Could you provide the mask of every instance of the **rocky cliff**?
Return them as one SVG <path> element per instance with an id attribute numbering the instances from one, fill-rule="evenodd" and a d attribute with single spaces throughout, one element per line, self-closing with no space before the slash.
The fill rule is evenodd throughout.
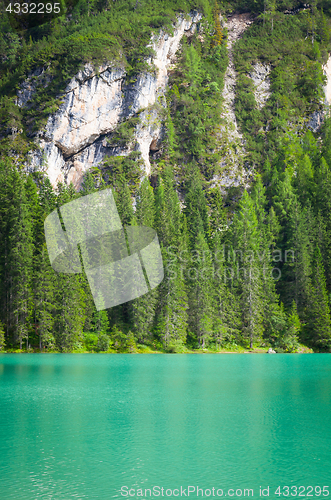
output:
<path id="1" fill-rule="evenodd" d="M 141 153 L 147 176 L 150 172 L 149 152 L 160 139 L 162 134 L 160 111 L 166 106 L 165 94 L 168 78 L 168 74 L 183 36 L 192 34 L 201 18 L 200 13 L 192 12 L 186 17 L 179 17 L 171 35 L 163 31 L 152 37 L 151 45 L 156 55 L 150 60 L 151 72 L 139 75 L 134 83 L 127 82 L 125 69 L 117 64 L 108 64 L 96 70 L 88 63 L 70 82 L 62 98 L 62 103 L 56 113 L 49 116 L 45 129 L 37 134 L 38 151 L 30 154 L 30 169 L 47 169 L 47 173 L 54 187 L 59 181 L 72 182 L 78 189 L 86 170 L 101 163 L 109 155 L 127 155 L 133 147 Z M 135 129 L 135 140 L 125 148 L 120 148 L 109 145 L 107 139 L 120 123 L 139 114 L 140 120 Z M 28 105 L 38 82 L 43 78 L 43 70 L 39 68 L 21 87 L 18 94 L 17 105 L 22 106 Z"/>
<path id="2" fill-rule="evenodd" d="M 321 108 L 313 113 L 309 119 L 307 125 L 313 132 L 317 132 L 319 130 L 325 119 L 326 114 L 328 113 L 331 105 L 331 55 L 330 55 L 327 62 L 323 67 L 323 73 L 326 79 L 326 84 L 324 88 L 325 98 L 321 103 Z"/>
<path id="3" fill-rule="evenodd" d="M 56 113 L 50 115 L 45 128 L 38 132 L 36 139 L 39 149 L 29 154 L 29 169 L 46 170 L 54 187 L 60 181 L 74 184 L 79 189 L 85 172 L 92 167 L 99 165 L 110 156 L 125 156 L 134 150 L 139 152 L 143 161 L 145 175 L 151 174 L 150 154 L 158 150 L 158 145 L 163 137 L 163 118 L 166 105 L 165 92 L 167 87 L 169 72 L 173 67 L 182 37 L 192 35 L 202 17 L 198 12 L 191 12 L 187 17 L 179 16 L 171 34 L 163 31 L 152 37 L 150 45 L 156 55 L 149 61 L 151 70 L 138 76 L 134 82 L 128 81 L 125 68 L 118 63 L 109 63 L 96 69 L 88 64 L 70 81 L 65 92 L 61 97 L 62 102 Z M 245 150 L 244 141 L 237 124 L 234 108 L 236 77 L 232 54 L 232 46 L 253 21 L 249 14 L 234 15 L 227 21 L 220 19 L 228 34 L 227 44 L 229 55 L 229 65 L 225 75 L 225 83 L 223 91 L 224 104 L 220 131 L 220 142 L 224 155 L 221 163 L 222 173 L 213 177 L 211 185 L 218 185 L 222 190 L 232 186 L 247 184 L 251 173 L 245 164 Z M 268 65 L 257 62 L 248 77 L 252 79 L 255 88 L 254 95 L 259 110 L 265 105 L 270 95 L 270 81 L 269 76 L 271 69 Z M 48 85 L 47 74 L 43 68 L 37 68 L 21 86 L 17 98 L 17 104 L 21 107 L 28 106 L 38 85 Z M 327 80 L 325 91 L 325 107 L 312 115 L 307 125 L 314 131 L 318 130 L 325 116 L 325 109 L 331 105 L 331 55 L 323 69 Z M 135 124 L 133 140 L 123 145 L 119 145 L 109 140 L 119 124 L 133 117 L 139 117 L 139 121 Z"/>

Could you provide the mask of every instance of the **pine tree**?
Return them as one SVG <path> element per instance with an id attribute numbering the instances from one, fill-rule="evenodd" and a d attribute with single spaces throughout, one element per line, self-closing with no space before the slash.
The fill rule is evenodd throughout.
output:
<path id="1" fill-rule="evenodd" d="M 156 321 L 155 330 L 157 335 L 166 348 L 172 343 L 177 342 L 181 345 L 185 343 L 187 334 L 187 295 L 183 278 L 180 266 L 178 262 L 172 263 L 167 259 L 164 251 L 163 256 L 163 260 L 165 268 L 165 277 L 159 288 L 159 298 L 156 311 Z"/>
<path id="2" fill-rule="evenodd" d="M 299 345 L 298 341 L 300 337 L 301 329 L 301 322 L 297 310 L 296 304 L 293 299 L 291 310 L 289 312 L 287 319 L 287 326 L 286 331 L 282 340 L 284 346 L 287 352 L 292 352 L 298 350 Z"/>
<path id="3" fill-rule="evenodd" d="M 158 293 L 158 288 L 151 290 L 146 294 L 136 299 L 131 302 L 132 310 L 132 315 L 131 320 L 134 332 L 139 342 L 150 341 L 152 337 L 152 332 Z M 138 225 L 140 225 L 153 228 L 155 224 L 155 202 L 153 189 L 150 185 L 147 177 L 145 177 L 142 182 L 138 192 L 136 212 L 136 217 Z"/>
<path id="4" fill-rule="evenodd" d="M 323 139 L 322 151 L 321 153 L 329 167 L 331 167 L 331 116 L 330 116 L 326 118 L 326 119 L 322 129 L 323 133 L 322 135 Z"/>
<path id="5" fill-rule="evenodd" d="M 93 314 L 91 324 L 92 322 L 92 330 L 96 335 L 105 334 L 109 333 L 109 322 L 107 313 L 105 310 L 97 311 L 95 310 Z"/>
<path id="6" fill-rule="evenodd" d="M 316 178 L 314 202 L 315 212 L 318 218 L 322 218 L 319 220 L 320 232 L 320 239 L 319 243 L 322 253 L 326 276 L 327 289 L 331 291 L 331 240 L 329 236 L 331 233 L 331 201 L 330 197 L 331 187 L 331 172 L 329 167 L 324 158 L 322 157 L 319 166 L 316 171 Z"/>
<path id="7" fill-rule="evenodd" d="M 300 202 L 302 206 L 305 206 L 306 202 L 311 199 L 313 192 L 314 171 L 313 166 L 309 157 L 306 153 L 299 161 L 297 167 L 296 175 L 295 180 L 295 184 L 297 188 L 298 197 Z"/>
<path id="8" fill-rule="evenodd" d="M 285 258 L 283 269 L 285 290 L 284 295 L 287 305 L 291 304 L 294 298 L 300 316 L 306 308 L 309 294 L 311 270 L 311 260 L 313 252 L 315 237 L 316 224 L 314 215 L 310 207 L 303 209 L 297 200 L 293 207 L 288 226 L 289 236 L 287 249 L 288 255 L 287 263 Z"/>
<path id="9" fill-rule="evenodd" d="M 200 230 L 197 236 L 191 259 L 188 281 L 189 289 L 188 295 L 189 297 L 189 328 L 196 336 L 200 347 L 204 348 L 209 344 L 212 339 L 213 329 L 213 287 L 213 271 L 211 253 L 203 233 L 202 224 Z"/>
<path id="10" fill-rule="evenodd" d="M 187 295 L 185 287 L 184 278 L 179 259 L 179 253 L 185 244 L 186 237 L 185 232 L 186 222 L 180 212 L 179 200 L 174 185 L 173 173 L 170 167 L 166 167 L 161 178 L 160 177 L 156 193 L 156 225 L 158 232 L 163 259 L 164 271 L 164 279 L 158 288 L 158 301 L 155 318 L 155 332 L 166 347 L 172 342 L 185 343 L 187 332 Z M 171 256 L 169 250 L 174 250 Z"/>
<path id="11" fill-rule="evenodd" d="M 10 251 L 8 238 L 9 228 L 11 191 L 12 185 L 12 168 L 9 162 L 0 161 L 0 215 L 0 255 L 1 277 L 0 285 L 1 295 L 1 305 L 0 312 L 2 321 L 5 326 L 5 335 L 9 341 L 10 331 L 10 323 L 11 301 L 10 291 L 11 281 L 11 276 L 9 266 L 9 251 Z"/>
<path id="12" fill-rule="evenodd" d="M 300 316 L 301 316 L 307 301 L 311 270 L 310 263 L 313 249 L 313 245 L 315 230 L 315 219 L 308 201 L 307 207 L 303 209 L 293 189 L 291 171 L 288 167 L 283 174 L 283 178 L 279 183 L 276 189 L 276 193 L 273 199 L 276 213 L 281 226 L 280 231 L 279 243 L 280 257 L 276 259 L 277 265 L 281 272 L 281 278 L 277 283 L 277 289 L 284 304 L 286 309 L 290 308 L 294 299 Z"/>
<path id="13" fill-rule="evenodd" d="M 262 282 L 263 270 L 258 258 L 259 252 L 261 245 L 261 238 L 258 227 L 258 220 L 252 199 L 245 190 L 238 209 L 233 221 L 232 228 L 232 235 L 233 255 L 232 270 L 235 276 L 235 280 L 240 298 L 240 302 L 242 313 L 242 326 L 244 334 L 249 341 L 250 348 L 253 348 L 253 341 L 261 338 L 263 331 L 263 295 Z"/>
<path id="14" fill-rule="evenodd" d="M 70 352 L 74 349 L 80 346 L 83 339 L 83 329 L 85 321 L 85 296 L 81 280 L 81 276 L 77 275 L 65 275 L 61 273 L 57 275 L 56 292 L 57 311 L 55 316 L 54 333 L 57 348 L 63 352 Z"/>
<path id="15" fill-rule="evenodd" d="M 321 253 L 319 247 L 316 245 L 314 252 L 312 267 L 312 276 L 309 297 L 308 306 L 306 312 L 305 337 L 310 344 L 319 349 L 325 351 L 331 351 L 331 323 L 329 303 L 325 280 L 324 269 Z"/>
<path id="16" fill-rule="evenodd" d="M 223 232 L 227 226 L 226 214 L 224 209 L 222 196 L 219 188 L 213 188 L 208 191 L 207 197 L 208 209 L 209 233 L 209 239 L 212 240 L 215 236 L 215 235 Z"/>
<path id="17" fill-rule="evenodd" d="M 29 215 L 29 206 L 27 201 L 24 182 L 19 173 L 12 169 L 12 192 L 11 209 L 8 224 L 8 243 L 9 251 L 8 258 L 10 278 L 9 292 L 10 310 L 10 314 L 9 319 L 15 343 L 19 343 L 20 350 L 22 347 L 23 338 L 26 340 L 26 347 L 28 347 L 28 325 L 27 320 L 31 311 L 32 303 L 31 285 L 32 269 L 33 246 L 32 233 L 32 226 Z"/>
<path id="18" fill-rule="evenodd" d="M 107 311 L 103 310 L 104 311 L 94 311 L 92 319 L 92 330 L 94 334 L 98 339 L 96 345 L 97 350 L 102 351 L 108 351 L 111 343 L 110 336 L 109 323 Z"/>
<path id="19" fill-rule="evenodd" d="M 217 232 L 213 239 L 213 278 L 212 282 L 213 294 L 213 339 L 217 347 L 221 347 L 224 344 L 228 344 L 239 343 L 240 335 L 240 326 L 241 322 L 238 297 L 231 291 L 231 283 L 228 283 L 228 277 L 231 282 L 233 277 L 228 275 L 226 266 L 225 243 L 222 244 L 223 238 L 219 235 L 223 233 Z"/>
<path id="20" fill-rule="evenodd" d="M 278 336 L 282 330 L 286 319 L 285 314 L 280 306 L 275 284 L 279 278 L 281 272 L 279 268 L 273 266 L 270 258 L 271 252 L 274 248 L 280 228 L 277 217 L 272 207 L 267 214 L 267 206 L 266 191 L 263 185 L 261 176 L 257 174 L 252 193 L 252 198 L 254 205 L 258 224 L 257 228 L 258 232 L 258 238 L 257 257 L 259 262 L 261 282 L 260 286 L 263 290 L 262 304 L 264 337 L 269 340 L 274 336 Z"/>
<path id="21" fill-rule="evenodd" d="M 121 221 L 124 226 L 132 224 L 133 215 L 134 213 L 133 211 L 132 200 L 129 188 L 126 182 L 122 182 L 124 183 L 119 183 L 116 187 L 115 196 L 115 200 L 117 208 Z"/>
<path id="22" fill-rule="evenodd" d="M 86 287 L 86 279 L 83 274 L 70 274 L 56 273 L 55 299 L 56 307 L 56 313 L 54 317 L 54 335 L 56 343 L 56 347 L 63 352 L 70 352 L 74 349 L 81 346 L 83 338 L 83 328 L 86 320 L 85 311 L 85 306 L 86 296 L 84 288 Z M 60 207 L 78 197 L 73 185 L 66 186 L 60 183 L 58 186 L 57 206 Z"/>
<path id="23" fill-rule="evenodd" d="M 54 318 L 56 305 L 55 298 L 55 292 L 56 280 L 55 273 L 50 264 L 46 246 L 45 243 L 35 259 L 35 267 L 33 284 L 34 296 L 34 321 L 36 333 L 39 338 L 39 347 L 41 351 L 44 348 L 51 348 L 55 347 L 54 330 Z"/>
<path id="24" fill-rule="evenodd" d="M 56 207 L 57 203 L 57 198 L 50 181 L 48 177 L 44 177 L 39 184 L 39 199 L 41 207 L 45 217 L 51 213 Z"/>
<path id="25" fill-rule="evenodd" d="M 95 182 L 92 174 L 90 170 L 89 170 L 85 173 L 84 177 L 80 191 L 80 194 L 83 196 L 96 192 L 97 190 L 95 186 Z"/>
<path id="26" fill-rule="evenodd" d="M 188 191 L 185 197 L 185 208 L 184 212 L 186 217 L 188 230 L 191 244 L 193 246 L 198 234 L 198 227 L 202 226 L 202 229 L 206 235 L 209 235 L 208 210 L 205 196 L 202 187 L 201 175 L 197 167 L 195 167 L 190 177 Z"/>

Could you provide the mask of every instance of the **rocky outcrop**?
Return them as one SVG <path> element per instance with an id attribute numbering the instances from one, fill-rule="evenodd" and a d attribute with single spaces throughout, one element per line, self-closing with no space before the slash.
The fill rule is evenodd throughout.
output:
<path id="1" fill-rule="evenodd" d="M 221 173 L 213 178 L 211 183 L 211 187 L 219 186 L 223 194 L 231 186 L 236 186 L 246 185 L 248 177 L 247 173 L 244 167 L 244 140 L 242 135 L 239 130 L 235 113 L 235 97 L 236 75 L 233 59 L 232 46 L 242 35 L 249 26 L 253 22 L 249 14 L 238 14 L 225 21 L 221 16 L 221 22 L 227 30 L 227 43 L 229 62 L 225 75 L 224 82 L 224 87 L 222 95 L 223 99 L 223 111 L 221 117 L 220 135 L 219 133 L 221 149 L 223 156 L 221 163 Z"/>
<path id="2" fill-rule="evenodd" d="M 252 80 L 254 84 L 254 95 L 258 108 L 261 109 L 265 105 L 267 100 L 271 96 L 270 89 L 270 80 L 269 76 L 271 69 L 269 65 L 263 64 L 261 62 L 257 62 L 253 67 L 253 71 L 248 75 Z"/>
<path id="3" fill-rule="evenodd" d="M 146 175 L 150 175 L 151 172 L 150 155 L 159 150 L 159 145 L 164 135 L 164 130 L 160 114 L 162 114 L 154 107 L 150 110 L 143 111 L 140 115 L 140 122 L 136 129 L 135 137 L 137 144 L 137 150 L 139 151 L 144 162 Z"/>
<path id="4" fill-rule="evenodd" d="M 324 121 L 325 117 L 325 111 L 323 107 L 320 108 L 322 109 L 319 109 L 313 112 L 310 116 L 307 123 L 307 128 L 314 132 L 317 132 L 320 128 Z"/>
<path id="5" fill-rule="evenodd" d="M 325 104 L 329 106 L 331 106 L 331 54 L 326 64 L 323 66 L 323 70 L 324 74 L 325 75 L 327 80 L 325 88 Z"/>
<path id="6" fill-rule="evenodd" d="M 242 137 L 238 129 L 234 108 L 236 79 L 236 73 L 233 60 L 232 48 L 233 44 L 237 41 L 252 22 L 249 14 L 242 14 L 231 17 L 228 21 L 222 21 L 228 32 L 227 43 L 229 62 L 228 67 L 225 74 L 223 94 L 222 94 L 224 101 L 223 109 L 224 109 L 222 117 L 226 124 L 222 130 L 228 133 L 230 139 L 238 139 L 241 141 Z"/>
<path id="7" fill-rule="evenodd" d="M 71 80 L 62 98 L 62 103 L 57 112 L 49 116 L 45 130 L 39 132 L 37 140 L 39 151 L 30 154 L 30 168 L 45 169 L 54 187 L 60 181 L 72 182 L 79 188 L 83 175 L 90 167 L 100 164 L 106 156 L 129 153 L 108 145 L 107 135 L 112 133 L 120 123 L 140 113 L 140 124 L 136 126 L 135 137 L 136 149 L 140 152 L 145 165 L 145 173 L 150 174 L 149 154 L 151 145 L 159 140 L 162 129 L 158 110 L 166 105 L 164 95 L 168 79 L 168 73 L 183 35 L 189 35 L 196 29 L 196 23 L 202 18 L 198 12 L 192 12 L 188 17 L 179 17 L 172 35 L 163 31 L 152 37 L 150 45 L 156 55 L 149 62 L 154 69 L 139 76 L 134 83 L 127 83 L 124 66 L 110 63 L 96 70 L 92 65 L 88 64 Z M 19 90 L 18 101 L 19 106 L 27 106 L 38 83 L 28 79 Z M 32 75 L 38 80 L 39 75 Z"/>
<path id="8" fill-rule="evenodd" d="M 325 96 L 324 101 L 321 102 L 320 109 L 316 110 L 308 119 L 307 127 L 314 132 L 318 131 L 323 123 L 331 105 L 331 56 L 329 56 L 327 63 L 323 67 L 323 72 L 326 78 L 326 84 L 324 88 L 324 92 Z"/>
<path id="9" fill-rule="evenodd" d="M 19 89 L 17 92 L 17 97 L 16 104 L 20 107 L 29 106 L 29 102 L 33 96 L 35 92 L 38 85 L 43 85 L 45 88 L 51 80 L 50 75 L 46 73 L 46 68 L 40 67 L 30 73 L 25 81 L 21 84 Z"/>

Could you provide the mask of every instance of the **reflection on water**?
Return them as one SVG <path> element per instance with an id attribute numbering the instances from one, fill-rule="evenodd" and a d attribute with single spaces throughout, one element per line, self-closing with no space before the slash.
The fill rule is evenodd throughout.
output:
<path id="1" fill-rule="evenodd" d="M 120 493 L 121 486 L 151 488 L 155 485 L 167 488 L 194 485 L 203 488 L 254 488 L 254 497 L 259 497 L 259 487 L 271 486 L 271 493 L 280 485 L 324 486 L 330 483 L 331 407 L 331 354 L 307 355 L 122 355 L 92 354 L 16 355 L 0 355 L 0 500 L 69 499 L 107 500 L 114 497 L 123 498 Z"/>

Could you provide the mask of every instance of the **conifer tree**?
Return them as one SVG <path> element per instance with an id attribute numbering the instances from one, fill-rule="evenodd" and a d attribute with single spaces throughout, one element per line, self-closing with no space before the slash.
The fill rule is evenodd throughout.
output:
<path id="1" fill-rule="evenodd" d="M 276 189 L 276 193 L 273 199 L 276 213 L 281 225 L 279 241 L 280 256 L 278 260 L 277 265 L 281 272 L 281 279 L 277 283 L 277 288 L 286 309 L 290 308 L 294 299 L 300 316 L 306 304 L 311 270 L 310 263 L 313 247 L 315 221 L 311 208 L 307 200 L 308 206 L 303 210 L 301 205 L 293 189 L 291 170 L 287 167 Z"/>
<path id="2" fill-rule="evenodd" d="M 84 177 L 80 191 L 81 196 L 85 196 L 92 193 L 97 191 L 94 180 L 93 176 L 90 170 L 89 170 L 85 173 Z"/>
<path id="3" fill-rule="evenodd" d="M 208 245 L 204 236 L 203 228 L 201 224 L 193 249 L 189 272 L 188 281 L 189 290 L 188 294 L 189 298 L 189 325 L 190 331 L 196 335 L 199 346 L 203 348 L 207 346 L 212 339 L 213 329 L 213 271 L 211 253 Z"/>
<path id="4" fill-rule="evenodd" d="M 312 345 L 323 351 L 331 351 L 331 327 L 330 310 L 328 296 L 326 288 L 324 269 L 321 253 L 319 247 L 316 245 L 314 252 L 312 267 L 312 276 L 309 297 L 308 306 L 306 310 L 305 338 Z"/>
<path id="5" fill-rule="evenodd" d="M 314 215 L 310 206 L 303 209 L 297 200 L 293 207 L 288 226 L 289 233 L 288 246 L 284 253 L 284 266 L 283 266 L 285 290 L 284 296 L 287 300 L 287 304 L 291 304 L 294 298 L 298 309 L 299 315 L 306 309 L 309 293 L 311 271 L 312 273 L 311 262 L 313 253 L 315 237 L 316 224 Z"/>
<path id="6" fill-rule="evenodd" d="M 232 273 L 228 273 L 225 251 L 225 246 L 224 239 L 220 236 L 221 232 L 217 232 L 213 239 L 213 277 L 212 281 L 213 293 L 213 339 L 217 348 L 223 344 L 239 342 L 240 334 L 240 326 L 241 322 L 238 297 L 234 294 L 231 286 L 233 278 Z"/>
<path id="7" fill-rule="evenodd" d="M 144 295 L 132 301 L 132 315 L 131 322 L 132 322 L 135 335 L 139 342 L 144 342 L 144 340 L 151 340 L 152 336 L 152 332 L 158 293 L 158 289 L 153 289 Z M 145 176 L 138 191 L 136 214 L 137 224 L 153 228 L 155 224 L 155 202 L 153 189 L 150 185 L 147 177 Z"/>
<path id="8" fill-rule="evenodd" d="M 325 270 L 327 289 L 331 291 L 331 239 L 329 235 L 331 234 L 331 199 L 330 195 L 331 189 L 331 171 L 323 156 L 316 171 L 316 178 L 314 202 L 315 212 L 318 218 L 322 218 L 319 220 L 320 232 L 319 245 L 321 249 Z"/>
<path id="9" fill-rule="evenodd" d="M 44 347 L 51 348 L 55 347 L 54 330 L 54 318 L 56 310 L 55 293 L 56 280 L 55 273 L 51 267 L 46 246 L 44 243 L 42 248 L 35 258 L 33 287 L 34 295 L 34 322 L 36 334 L 39 338 L 39 348 L 41 351 Z"/>
<path id="10" fill-rule="evenodd" d="M 222 196 L 219 188 L 213 188 L 208 191 L 207 196 L 208 210 L 209 232 L 209 239 L 211 240 L 217 234 L 219 234 L 226 230 L 227 225 L 226 214 L 224 209 Z"/>
<path id="11" fill-rule="evenodd" d="M 298 342 L 300 337 L 301 331 L 301 322 L 297 310 L 296 304 L 293 299 L 292 305 L 287 318 L 287 328 L 283 340 L 284 345 L 285 345 L 287 350 L 291 352 L 295 351 L 299 346 Z"/>
<path id="12" fill-rule="evenodd" d="M 85 279 L 83 274 L 72 274 L 56 273 L 56 291 L 55 295 L 56 309 L 56 313 L 54 319 L 54 335 L 57 348 L 61 351 L 68 352 L 80 346 L 83 339 L 83 329 L 85 321 L 85 304 L 86 296 L 84 290 Z M 73 185 L 66 186 L 60 183 L 58 185 L 57 206 L 60 207 L 78 197 Z"/>
<path id="13" fill-rule="evenodd" d="M 57 204 L 57 198 L 50 181 L 48 177 L 43 177 L 39 183 L 39 194 L 38 194 L 40 206 L 41 206 L 44 218 L 51 213 L 51 211 L 55 209 Z"/>
<path id="14" fill-rule="evenodd" d="M 239 295 L 242 314 L 242 325 L 244 334 L 249 341 L 250 348 L 253 348 L 253 341 L 261 338 L 263 331 L 263 297 L 262 280 L 263 272 L 261 268 L 261 264 L 257 258 L 261 245 L 261 238 L 258 227 L 258 220 L 252 199 L 248 193 L 244 191 L 238 210 L 234 218 L 232 228 L 233 260 L 232 264 Z"/>
<path id="15" fill-rule="evenodd" d="M 0 351 L 2 351 L 4 350 L 6 346 L 5 337 L 5 333 L 4 328 L 2 323 L 0 321 Z"/>
<path id="16" fill-rule="evenodd" d="M 295 180 L 295 184 L 297 188 L 298 197 L 300 202 L 302 206 L 305 206 L 306 202 L 310 200 L 313 193 L 314 169 L 311 161 L 308 155 L 306 154 L 298 161 L 297 170 Z"/>
<path id="17" fill-rule="evenodd" d="M 194 245 L 198 232 L 198 228 L 201 224 L 202 229 L 206 235 L 209 235 L 208 210 L 205 196 L 202 187 L 201 173 L 195 165 L 193 171 L 191 174 L 188 185 L 188 191 L 185 197 L 185 208 L 184 212 L 186 217 L 188 229 L 191 245 Z"/>
<path id="18" fill-rule="evenodd" d="M 272 207 L 268 215 L 267 210 L 267 206 L 266 191 L 263 185 L 261 176 L 257 174 L 252 193 L 252 199 L 254 204 L 258 225 L 258 244 L 256 257 L 259 261 L 261 282 L 261 288 L 263 289 L 262 306 L 264 337 L 269 338 L 273 335 L 278 335 L 282 331 L 286 318 L 285 314 L 279 304 L 279 299 L 276 290 L 276 281 L 281 277 L 281 272 L 279 268 L 273 266 L 270 256 L 275 244 L 278 234 L 280 228 L 277 217 Z"/>
<path id="19" fill-rule="evenodd" d="M 323 140 L 322 151 L 322 155 L 324 158 L 329 167 L 331 168 L 331 116 L 328 116 L 325 121 L 324 125 L 323 126 Z"/>
<path id="20" fill-rule="evenodd" d="M 63 352 L 69 352 L 78 347 L 83 339 L 83 329 L 85 321 L 85 296 L 81 281 L 81 275 L 67 275 L 58 273 L 56 283 L 56 295 L 57 309 L 55 317 L 54 334 L 57 348 Z"/>
<path id="21" fill-rule="evenodd" d="M 119 183 L 116 187 L 116 191 L 114 192 L 115 196 L 115 200 L 118 212 L 123 225 L 131 225 L 134 213 L 133 211 L 132 200 L 129 188 L 126 182 L 122 182 L 124 183 Z"/>
<path id="22" fill-rule="evenodd" d="M 92 318 L 91 324 L 92 322 L 92 330 L 95 334 L 99 336 L 101 334 L 108 334 L 109 332 L 109 322 L 107 312 L 104 310 L 98 311 L 94 310 Z"/>
<path id="23" fill-rule="evenodd" d="M 173 341 L 181 343 L 185 342 L 187 331 L 187 297 L 184 279 L 179 260 L 179 252 L 183 245 L 186 238 L 184 228 L 186 227 L 185 220 L 181 215 L 178 196 L 175 190 L 174 185 L 173 173 L 170 167 L 166 167 L 161 178 L 160 177 L 156 193 L 156 227 L 158 232 L 163 259 L 164 271 L 164 279 L 158 288 L 159 292 L 158 297 L 158 303 L 156 311 L 155 331 L 166 347 Z M 173 254 L 170 259 L 169 250 L 173 249 Z"/>
<path id="24" fill-rule="evenodd" d="M 19 343 L 20 349 L 22 349 L 22 343 L 24 338 L 26 341 L 26 347 L 28 347 L 28 325 L 27 320 L 31 311 L 32 303 L 31 285 L 32 271 L 33 246 L 32 233 L 32 226 L 29 214 L 29 207 L 26 195 L 24 182 L 18 172 L 12 169 L 12 194 L 11 207 L 8 224 L 9 228 L 8 235 L 10 282 L 10 323 L 14 337 L 14 341 Z"/>

